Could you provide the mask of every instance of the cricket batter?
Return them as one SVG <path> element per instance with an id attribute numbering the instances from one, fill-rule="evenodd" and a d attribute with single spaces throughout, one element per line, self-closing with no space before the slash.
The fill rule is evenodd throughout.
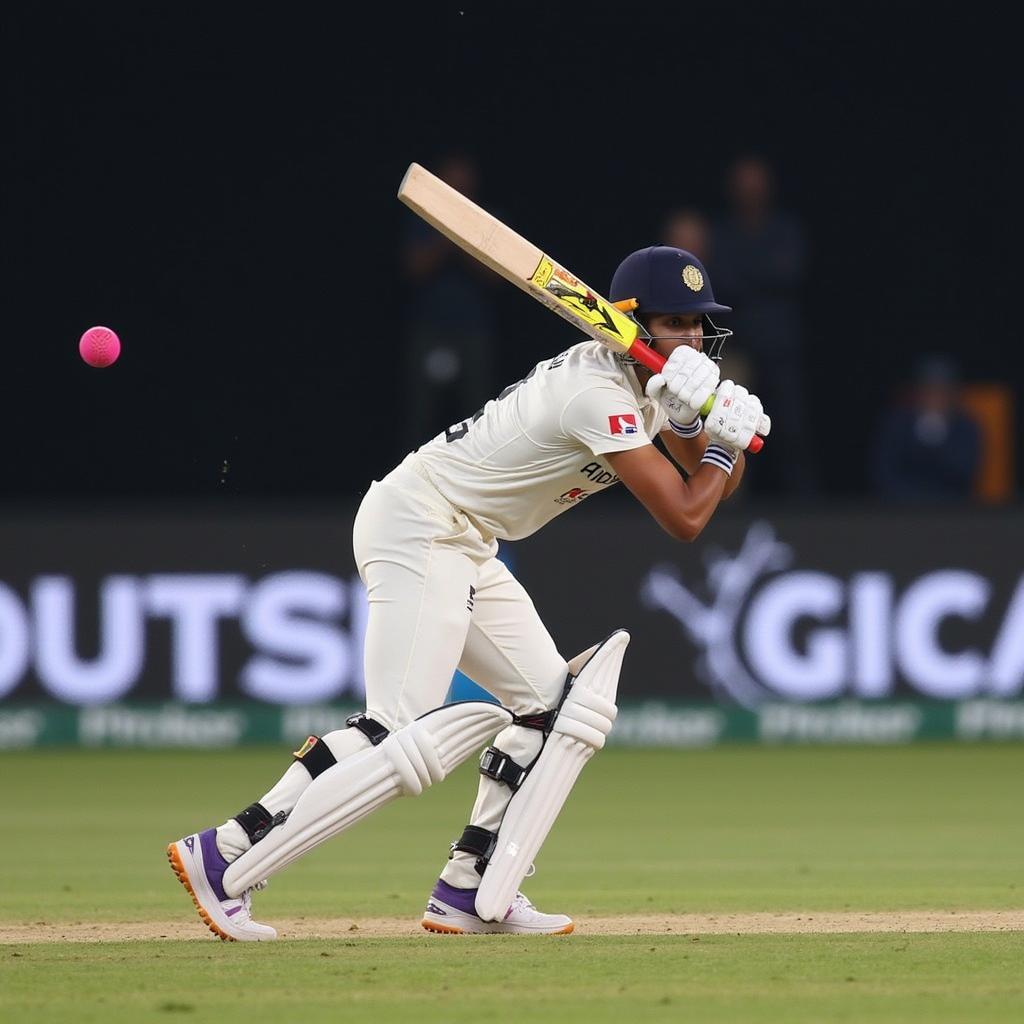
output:
<path id="1" fill-rule="evenodd" d="M 707 314 L 730 311 L 716 302 L 706 270 L 696 256 L 674 247 L 654 246 L 634 252 L 621 263 L 611 283 L 610 300 L 637 299 L 636 317 L 667 362 L 658 375 L 588 339 L 539 364 L 476 414 L 431 439 L 368 489 L 354 522 L 354 554 L 370 603 L 365 645 L 366 712 L 350 718 L 346 728 L 306 740 L 275 787 L 225 823 L 169 844 L 168 858 L 210 929 L 224 940 L 271 940 L 277 932 L 251 918 L 251 895 L 276 871 L 399 795 L 417 795 L 485 745 L 477 800 L 428 900 L 421 925 L 431 932 L 561 934 L 573 931 L 571 917 L 539 912 L 518 889 L 587 759 L 602 745 L 615 717 L 615 692 L 628 634 L 622 629 L 568 662 L 558 651 L 526 591 L 497 557 L 498 541 L 523 539 L 586 498 L 621 480 L 665 530 L 678 540 L 693 541 L 743 475 L 743 450 L 755 434 L 767 435 L 771 426 L 758 398 L 731 381 L 720 381 L 716 358 L 728 332 L 714 327 Z M 457 668 L 500 700 L 442 704 Z M 686 479 L 652 442 L 659 435 Z M 714 393 L 715 403 L 703 424 L 697 412 Z"/>

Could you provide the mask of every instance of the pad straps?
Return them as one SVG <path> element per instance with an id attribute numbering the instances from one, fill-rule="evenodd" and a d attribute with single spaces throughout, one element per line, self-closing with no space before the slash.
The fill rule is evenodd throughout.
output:
<path id="1" fill-rule="evenodd" d="M 484 751 L 480 763 L 480 773 L 486 777 L 507 784 L 514 794 L 525 780 L 536 759 L 525 766 L 519 764 L 498 747 L 493 746 Z M 557 707 L 541 712 L 536 712 L 523 715 L 513 714 L 513 725 L 542 732 L 546 742 L 570 686 L 573 677 L 569 674 Z"/>
<path id="2" fill-rule="evenodd" d="M 311 779 L 315 779 L 337 763 L 337 759 L 326 744 L 317 736 L 311 735 L 293 755 L 295 760 L 303 765 L 310 774 Z"/>
<path id="3" fill-rule="evenodd" d="M 251 843 L 259 842 L 272 826 L 273 816 L 261 803 L 255 802 L 234 816 L 234 820 L 243 828 Z"/>
<path id="4" fill-rule="evenodd" d="M 378 722 L 370 718 L 364 713 L 360 713 L 350 716 L 346 721 L 346 727 L 355 728 L 364 734 L 374 746 L 379 745 L 389 734 L 389 730 Z"/>
<path id="5" fill-rule="evenodd" d="M 539 730 L 548 735 L 558 713 L 558 705 L 556 707 L 543 712 L 539 712 L 522 715 L 513 714 L 513 724 L 526 728 Z M 565 688 L 563 688 L 563 694 L 559 701 L 559 707 L 564 698 Z"/>
<path id="6" fill-rule="evenodd" d="M 466 825 L 461 838 L 451 844 L 449 859 L 457 852 L 463 852 L 476 855 L 477 859 L 475 866 L 476 872 L 482 876 L 496 845 L 497 839 L 497 833 L 472 825 Z"/>

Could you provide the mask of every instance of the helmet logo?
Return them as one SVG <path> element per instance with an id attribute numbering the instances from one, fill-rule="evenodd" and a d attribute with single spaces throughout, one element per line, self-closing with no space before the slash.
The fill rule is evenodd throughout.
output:
<path id="1" fill-rule="evenodd" d="M 689 264 L 682 271 L 682 279 L 686 286 L 695 292 L 699 292 L 703 288 L 704 280 L 702 273 L 696 266 Z"/>

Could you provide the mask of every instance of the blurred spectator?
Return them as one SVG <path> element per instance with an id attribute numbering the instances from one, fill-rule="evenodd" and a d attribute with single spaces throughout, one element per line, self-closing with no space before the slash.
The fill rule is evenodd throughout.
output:
<path id="1" fill-rule="evenodd" d="M 709 260 L 711 225 L 703 213 L 696 209 L 688 207 L 680 207 L 669 212 L 664 222 L 660 242 L 695 254 L 706 266 Z"/>
<path id="2" fill-rule="evenodd" d="M 959 403 L 959 379 L 953 363 L 942 356 L 928 356 L 916 368 L 908 401 L 898 401 L 886 412 L 877 433 L 872 469 L 876 491 L 882 497 L 905 500 L 968 500 L 971 496 L 981 457 L 980 427 Z"/>
<path id="3" fill-rule="evenodd" d="M 500 281 L 494 273 L 459 248 L 428 223 L 409 212 L 401 251 L 402 267 L 410 293 L 405 352 L 403 451 L 413 450 L 451 424 L 472 415 L 494 393 L 493 352 L 496 345 L 497 318 L 491 292 Z M 463 152 L 451 152 L 430 169 L 459 192 L 478 200 L 480 173 L 476 160 Z"/>
<path id="4" fill-rule="evenodd" d="M 795 215 L 777 208 L 775 177 L 772 167 L 760 156 L 744 156 L 730 166 L 726 181 L 729 206 L 727 214 L 713 225 L 708 264 L 719 300 L 735 308 L 727 323 L 737 335 L 728 346 L 750 359 L 751 378 L 739 381 L 758 394 L 772 419 L 772 437 L 762 453 L 747 462 L 748 479 L 753 493 L 809 494 L 817 489 L 814 456 L 808 445 L 805 412 L 801 291 L 805 276 L 805 239 L 802 225 Z"/>

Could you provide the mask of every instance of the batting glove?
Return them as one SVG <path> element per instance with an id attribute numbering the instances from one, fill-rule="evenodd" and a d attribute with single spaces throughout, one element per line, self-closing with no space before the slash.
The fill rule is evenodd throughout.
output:
<path id="1" fill-rule="evenodd" d="M 755 433 L 767 437 L 771 427 L 770 418 L 764 414 L 760 399 L 745 388 L 725 379 L 718 387 L 714 404 L 704 423 L 704 427 L 710 442 L 727 450 L 734 461 L 737 454 L 746 449 Z"/>
<path id="2" fill-rule="evenodd" d="M 671 428 L 680 436 L 696 436 L 701 430 L 699 415 L 700 409 L 714 393 L 719 381 L 720 371 L 716 363 L 702 353 L 687 345 L 681 345 L 672 351 L 661 371 L 651 376 L 645 388 L 648 397 L 659 402 L 668 414 Z"/>

